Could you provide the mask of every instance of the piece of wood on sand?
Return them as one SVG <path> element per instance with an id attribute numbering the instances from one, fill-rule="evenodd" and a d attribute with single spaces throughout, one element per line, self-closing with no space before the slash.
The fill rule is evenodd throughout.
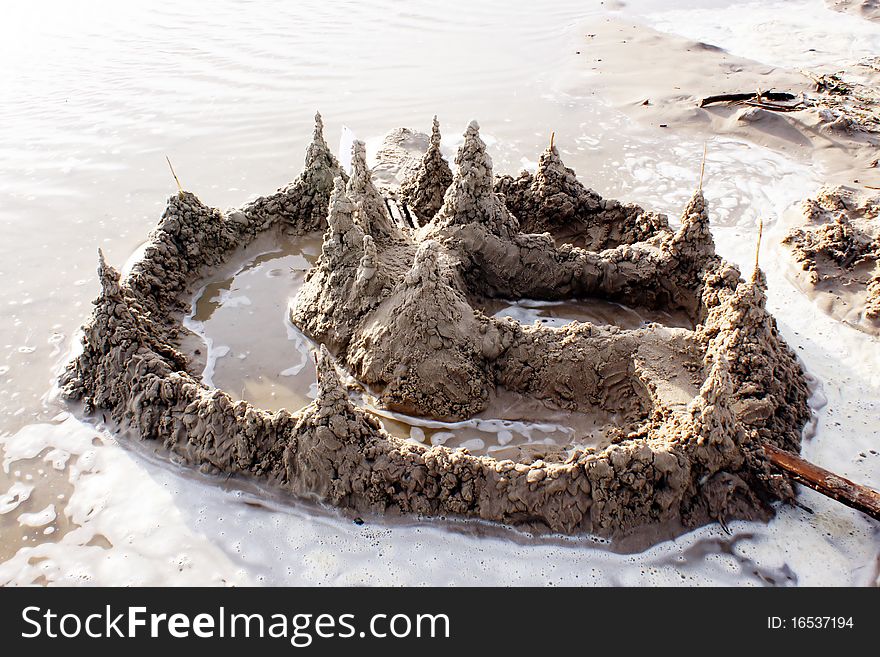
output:
<path id="1" fill-rule="evenodd" d="M 766 443 L 763 448 L 771 464 L 791 476 L 794 480 L 846 505 L 862 512 L 880 521 L 880 492 L 856 483 L 813 464 L 793 453 Z"/>
<path id="2" fill-rule="evenodd" d="M 702 99 L 699 106 L 704 107 L 713 104 L 725 102 L 764 101 L 774 101 L 774 102 L 795 100 L 797 96 L 787 92 L 774 92 L 759 92 L 737 93 L 725 94 L 709 96 Z"/>

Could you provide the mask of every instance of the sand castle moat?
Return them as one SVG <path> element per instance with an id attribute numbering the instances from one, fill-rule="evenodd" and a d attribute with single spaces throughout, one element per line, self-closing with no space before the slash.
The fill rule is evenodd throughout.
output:
<path id="1" fill-rule="evenodd" d="M 533 175 L 495 176 L 476 122 L 468 126 L 452 170 L 441 155 L 437 123 L 422 161 L 408 169 L 399 189 L 381 190 L 373 183 L 362 142 L 355 142 L 349 177 L 324 142 L 319 116 L 302 175 L 280 191 L 227 213 L 207 206 L 188 191 L 173 196 L 141 257 L 124 278 L 100 258 L 101 293 L 84 331 L 84 348 L 61 379 L 67 396 L 108 413 L 143 440 L 156 440 L 201 468 L 262 478 L 291 492 L 360 511 L 466 516 L 555 532 L 615 535 L 648 525 L 680 521 L 688 527 L 716 520 L 770 517 L 772 502 L 793 497 L 789 479 L 771 472 L 763 444 L 799 452 L 801 431 L 808 417 L 805 376 L 765 308 L 766 281 L 758 268 L 748 280 L 715 253 L 705 198 L 696 191 L 675 227 L 662 215 L 603 198 L 582 185 L 551 142 Z M 317 399 L 302 408 L 262 409 L 202 382 L 202 369 L 182 322 L 199 281 L 248 245 L 281 231 L 292 240 L 323 229 L 322 250 L 289 304 L 289 319 L 316 347 Z M 509 402 L 593 420 L 589 440 L 573 431 L 571 444 L 507 450 L 505 457 L 401 439 L 383 430 L 378 413 L 356 401 L 366 393 L 380 410 L 451 424 L 485 416 Z M 586 308 L 618 304 L 662 321 L 617 325 L 587 321 L 525 323 L 496 309 L 524 302 Z"/>

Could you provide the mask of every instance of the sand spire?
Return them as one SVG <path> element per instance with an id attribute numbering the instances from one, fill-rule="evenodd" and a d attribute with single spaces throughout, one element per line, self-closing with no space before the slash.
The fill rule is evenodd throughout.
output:
<path id="1" fill-rule="evenodd" d="M 494 193 L 493 163 L 479 134 L 479 124 L 475 121 L 471 121 L 464 134 L 464 139 L 455 159 L 457 169 L 452 184 L 447 191 L 441 208 L 434 220 L 434 228 L 438 230 L 453 225 L 480 224 L 496 234 L 512 235 L 518 231 L 517 221 L 509 212 L 500 197 Z"/>
<path id="2" fill-rule="evenodd" d="M 452 173 L 440 150 L 441 137 L 438 118 L 434 116 L 431 136 L 428 148 L 419 164 L 401 185 L 399 191 L 400 199 L 414 211 L 423 224 L 428 222 L 436 215 L 443 203 L 443 198 L 453 179 Z"/>
<path id="3" fill-rule="evenodd" d="M 353 144 L 352 151 L 352 173 L 347 185 L 347 193 L 356 206 L 356 220 L 364 232 L 376 238 L 390 237 L 395 235 L 399 232 L 379 191 L 373 183 L 370 170 L 367 165 L 365 143 L 357 139 Z"/>

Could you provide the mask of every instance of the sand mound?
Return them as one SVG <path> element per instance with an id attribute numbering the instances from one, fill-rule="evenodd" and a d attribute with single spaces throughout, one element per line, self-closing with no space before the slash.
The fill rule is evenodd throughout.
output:
<path id="1" fill-rule="evenodd" d="M 798 277 L 805 287 L 817 294 L 829 312 L 861 329 L 875 334 L 880 333 L 880 196 L 867 194 L 848 187 L 824 188 L 817 196 L 802 203 L 798 220 L 799 226 L 791 230 L 782 242 L 789 247 L 799 268 Z"/>
<path id="2" fill-rule="evenodd" d="M 101 260 L 102 292 L 84 329 L 84 348 L 61 379 L 67 396 L 84 401 L 87 410 L 102 408 L 141 438 L 159 440 L 194 464 L 264 478 L 290 491 L 361 511 L 398 511 L 434 515 L 457 514 L 560 532 L 612 535 L 663 522 L 701 523 L 732 518 L 767 518 L 773 501 L 793 495 L 786 479 L 772 475 L 761 447 L 765 442 L 796 451 L 808 413 L 804 375 L 765 309 L 765 280 L 759 271 L 748 281 L 715 254 L 705 199 L 696 191 L 675 231 L 662 216 L 600 198 L 582 186 L 551 144 L 533 176 L 496 178 L 476 123 L 469 124 L 450 179 L 439 155 L 439 126 L 420 165 L 409 171 L 399 193 L 424 224 L 415 228 L 395 219 L 366 166 L 363 144 L 354 143 L 351 177 L 347 179 L 325 146 L 319 121 L 303 175 L 276 194 L 226 214 L 207 207 L 189 192 L 172 197 L 143 257 L 124 279 Z M 271 227 L 303 232 L 325 226 L 322 253 L 290 307 L 291 321 L 322 346 L 318 355 L 319 396 L 304 409 L 270 413 L 200 383 L 194 363 L 180 350 L 180 316 L 191 286 L 210 268 Z M 606 447 L 569 450 L 543 456 L 504 460 L 400 440 L 383 431 L 374 415 L 352 403 L 350 385 L 368 386 L 383 406 L 433 418 L 471 418 L 498 396 L 511 393 L 552 407 L 608 416 Z M 487 316 L 479 308 L 497 298 L 604 300 L 689 314 L 694 330 L 652 323 L 630 330 L 578 321 L 557 327 Z"/>
<path id="3" fill-rule="evenodd" d="M 876 0 L 826 0 L 826 4 L 833 9 L 845 13 L 852 13 L 868 20 L 876 21 L 880 21 L 880 1 Z"/>

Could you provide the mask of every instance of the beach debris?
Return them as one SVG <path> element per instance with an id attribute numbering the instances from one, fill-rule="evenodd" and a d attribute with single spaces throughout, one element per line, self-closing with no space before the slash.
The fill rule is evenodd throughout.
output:
<path id="1" fill-rule="evenodd" d="M 701 108 L 720 103 L 733 104 L 743 104 L 772 111 L 785 112 L 798 111 L 807 107 L 803 100 L 794 94 L 787 92 L 775 92 L 771 91 L 763 92 L 758 90 L 750 93 L 733 93 L 709 96 L 701 100 L 699 106 Z M 798 102 L 787 104 L 779 104 L 785 101 L 794 101 Z"/>
<path id="2" fill-rule="evenodd" d="M 169 157 L 166 154 L 166 160 L 168 164 L 169 168 L 176 183 L 178 190 L 179 194 L 183 194 L 184 191 L 177 175 L 175 172 L 172 164 Z"/>
<path id="3" fill-rule="evenodd" d="M 813 82 L 816 95 L 811 95 L 806 99 L 810 106 L 815 108 L 824 127 L 831 131 L 875 134 L 880 133 L 880 90 L 876 73 L 878 60 L 875 58 L 862 61 L 856 65 L 857 71 L 843 71 L 818 75 L 805 71 L 800 72 Z"/>
<path id="4" fill-rule="evenodd" d="M 813 81 L 815 86 L 815 91 L 835 95 L 846 95 L 851 93 L 852 87 L 842 80 L 841 74 L 826 74 L 816 75 L 808 71 L 800 71 Z"/>
<path id="5" fill-rule="evenodd" d="M 704 141 L 704 146 L 702 158 L 700 168 L 700 173 L 699 178 L 698 189 L 701 193 L 703 188 L 703 183 L 705 172 L 705 168 L 708 151 L 708 143 Z"/>
<path id="6" fill-rule="evenodd" d="M 856 65 L 869 71 L 866 75 L 853 76 L 845 72 L 817 74 L 807 71 L 800 71 L 813 82 L 812 92 L 805 91 L 800 93 L 755 90 L 755 92 L 733 93 L 709 96 L 700 100 L 699 107 L 703 108 L 718 104 L 743 105 L 768 111 L 785 113 L 806 110 L 814 111 L 823 129 L 840 133 L 867 133 L 872 134 L 880 132 L 880 95 L 876 81 L 876 62 L 869 60 Z M 745 114 L 744 120 L 749 120 L 750 116 Z"/>
<path id="7" fill-rule="evenodd" d="M 760 252 L 763 234 L 763 227 L 764 225 L 763 218 L 759 218 L 755 254 L 755 260 L 754 269 L 759 270 Z"/>

